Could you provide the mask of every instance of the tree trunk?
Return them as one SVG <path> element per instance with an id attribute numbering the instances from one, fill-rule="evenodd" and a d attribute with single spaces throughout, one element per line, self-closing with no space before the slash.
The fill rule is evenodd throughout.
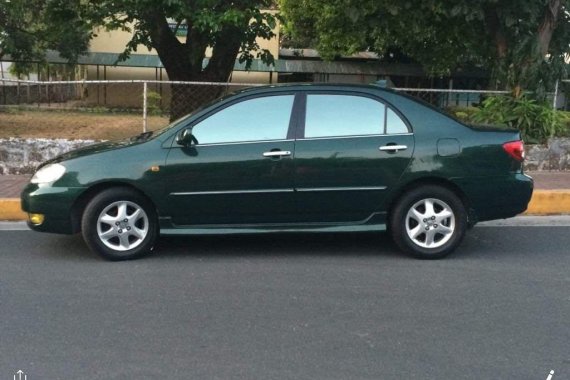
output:
<path id="1" fill-rule="evenodd" d="M 219 97 L 224 93 L 226 86 L 218 85 L 198 85 L 176 84 L 171 84 L 170 120 L 173 121 L 197 109 Z"/>
<path id="2" fill-rule="evenodd" d="M 505 59 L 507 55 L 508 49 L 508 45 L 507 40 L 503 32 L 497 10 L 494 6 L 489 5 L 484 7 L 485 25 L 488 33 L 495 43 L 496 55 L 499 60 Z"/>
<path id="3" fill-rule="evenodd" d="M 209 36 L 190 25 L 186 43 L 181 43 L 171 30 L 165 16 L 159 12 L 145 16 L 146 21 L 153 26 L 150 36 L 153 46 L 156 50 L 167 73 L 170 81 L 210 82 L 223 83 L 228 81 L 237 57 L 245 31 L 248 26 L 249 20 L 245 20 L 244 24 L 239 26 L 225 26 L 216 36 L 214 43 L 211 43 Z M 193 111 L 220 96 L 225 90 L 227 86 L 219 85 L 197 85 L 171 84 L 171 95 L 170 119 L 175 120 Z M 209 43 L 213 46 L 212 54 L 207 66 L 203 68 L 205 53 Z"/>
<path id="4" fill-rule="evenodd" d="M 562 0 L 549 0 L 547 5 L 545 11 L 544 17 L 542 22 L 538 29 L 537 41 L 538 51 L 542 60 L 548 54 L 549 48 L 553 33 L 556 28 L 558 20 L 559 15 L 562 10 Z"/>

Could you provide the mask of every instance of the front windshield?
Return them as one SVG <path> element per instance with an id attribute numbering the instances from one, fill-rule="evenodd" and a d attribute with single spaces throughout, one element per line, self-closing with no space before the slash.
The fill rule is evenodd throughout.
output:
<path id="1" fill-rule="evenodd" d="M 193 116 L 199 112 L 217 103 L 222 101 L 228 97 L 234 94 L 228 94 L 228 95 L 220 97 L 204 104 L 188 114 L 172 122 L 166 126 L 160 129 L 153 131 L 153 136 L 156 137 L 161 135 L 169 131 L 174 128 L 176 128 L 184 124 Z"/>
<path id="2" fill-rule="evenodd" d="M 184 123 L 197 112 L 201 109 L 199 109 L 178 119 L 172 122 L 166 126 L 161 129 L 160 129 L 153 131 L 153 136 L 159 136 L 173 128 L 174 128 Z"/>

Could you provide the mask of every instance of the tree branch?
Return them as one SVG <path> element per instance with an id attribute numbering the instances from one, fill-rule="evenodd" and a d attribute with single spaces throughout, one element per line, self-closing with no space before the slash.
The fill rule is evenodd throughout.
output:
<path id="1" fill-rule="evenodd" d="M 232 70 L 235 64 L 235 59 L 238 54 L 247 24 L 241 28 L 236 26 L 228 26 L 224 27 L 217 37 L 209 63 L 205 70 L 205 74 L 208 80 L 217 81 L 227 81 Z"/>
<path id="2" fill-rule="evenodd" d="M 190 80 L 192 73 L 195 69 L 187 54 L 185 45 L 181 43 L 169 27 L 166 17 L 162 11 L 154 10 L 152 13 L 146 13 L 142 15 L 143 22 L 148 25 L 148 31 L 151 42 L 151 46 L 155 48 L 171 80 Z"/>

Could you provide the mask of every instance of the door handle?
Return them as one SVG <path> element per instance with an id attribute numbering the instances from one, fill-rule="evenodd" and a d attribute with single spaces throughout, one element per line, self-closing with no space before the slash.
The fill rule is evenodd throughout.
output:
<path id="1" fill-rule="evenodd" d="M 408 146 L 404 145 L 385 145 L 385 146 L 378 147 L 380 151 L 395 152 L 397 152 L 401 150 L 406 150 Z"/>
<path id="2" fill-rule="evenodd" d="M 289 156 L 291 155 L 291 151 L 271 151 L 267 152 L 264 152 L 263 155 L 265 157 L 278 157 Z"/>

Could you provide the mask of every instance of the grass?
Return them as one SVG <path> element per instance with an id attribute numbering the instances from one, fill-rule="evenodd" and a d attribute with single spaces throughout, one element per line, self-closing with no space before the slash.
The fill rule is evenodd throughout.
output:
<path id="1" fill-rule="evenodd" d="M 36 110 L 13 108 L 7 108 L 0 111 L 0 138 L 50 138 L 110 140 L 125 138 L 141 133 L 143 125 L 142 115 L 137 113 L 86 112 L 82 111 L 56 110 Z M 168 124 L 168 118 L 159 116 L 148 116 L 148 130 L 160 129 Z"/>

